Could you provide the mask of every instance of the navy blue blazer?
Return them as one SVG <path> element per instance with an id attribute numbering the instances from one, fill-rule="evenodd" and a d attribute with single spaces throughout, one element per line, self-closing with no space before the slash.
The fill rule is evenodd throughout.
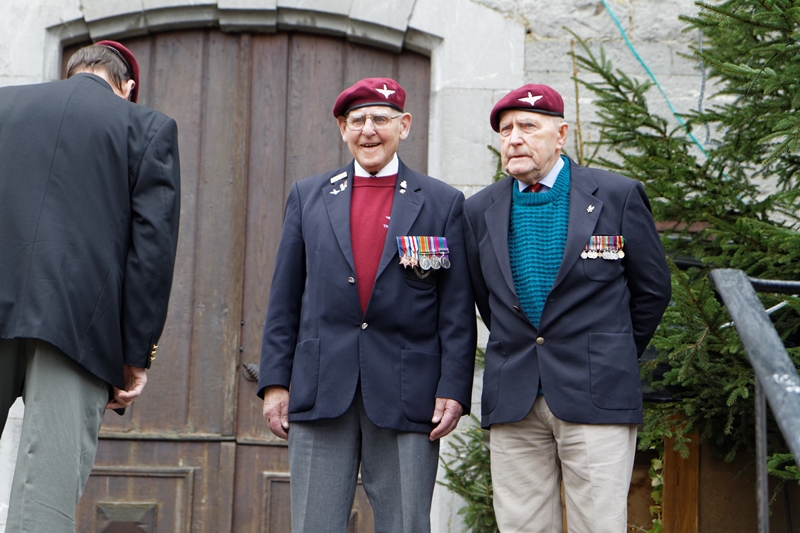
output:
<path id="1" fill-rule="evenodd" d="M 463 238 L 463 194 L 445 183 L 413 171 L 400 162 L 387 237 L 366 314 L 361 313 L 350 236 L 350 204 L 354 163 L 348 166 L 294 183 L 287 201 L 283 232 L 278 250 L 262 344 L 258 395 L 263 397 L 265 387 L 279 385 L 290 389 L 289 421 L 306 421 L 341 416 L 351 405 L 359 380 L 367 416 L 378 427 L 417 432 L 431 432 L 435 397 L 455 399 L 469 412 L 476 340 L 475 311 Z M 425 280 L 400 264 L 395 237 L 404 236 L 446 236 L 452 268 L 437 270 Z M 346 171 L 347 178 L 332 184 L 330 178 Z"/>
<path id="2" fill-rule="evenodd" d="M 523 313 L 515 291 L 509 257 L 508 235 L 514 178 L 508 177 L 491 185 L 468 199 L 465 205 L 465 229 L 471 276 L 478 309 L 491 334 L 487 346 L 482 398 L 482 426 L 520 421 L 528 414 L 536 397 L 540 378 L 547 404 L 557 418 L 574 423 L 599 424 L 641 423 L 642 402 L 638 359 L 651 339 L 671 296 L 670 274 L 642 183 L 602 170 L 584 168 L 570 161 L 571 181 L 568 233 L 562 263 L 544 307 L 538 330 Z M 592 235 L 622 235 L 625 239 L 623 260 L 582 259 L 580 255 Z"/>

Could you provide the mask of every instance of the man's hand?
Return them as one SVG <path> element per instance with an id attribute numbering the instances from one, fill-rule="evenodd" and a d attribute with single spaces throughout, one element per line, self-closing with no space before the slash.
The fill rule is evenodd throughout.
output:
<path id="1" fill-rule="evenodd" d="M 288 414 L 289 392 L 286 388 L 279 386 L 270 386 L 265 389 L 263 411 L 263 415 L 272 433 L 282 439 L 288 439 L 288 433 L 289 427 Z"/>
<path id="2" fill-rule="evenodd" d="M 130 406 L 134 399 L 140 396 L 147 382 L 146 369 L 125 365 L 124 368 L 124 377 L 126 389 L 122 390 L 114 387 L 114 399 L 109 401 L 106 407 L 108 409 L 113 409 L 126 408 Z"/>
<path id="3" fill-rule="evenodd" d="M 444 398 L 436 398 L 434 413 L 431 422 L 437 425 L 430 434 L 430 440 L 433 441 L 447 435 L 455 429 L 459 420 L 463 413 L 463 409 L 460 403 L 455 400 Z"/>

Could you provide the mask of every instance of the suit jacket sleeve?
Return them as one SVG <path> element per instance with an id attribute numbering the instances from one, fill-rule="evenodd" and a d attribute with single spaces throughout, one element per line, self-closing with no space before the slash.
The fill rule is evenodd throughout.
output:
<path id="1" fill-rule="evenodd" d="M 166 318 L 176 253 L 180 210 L 180 168 L 178 148 L 177 126 L 174 120 L 168 119 L 160 127 L 149 143 L 138 166 L 134 170 L 130 179 L 131 195 L 131 225 L 130 242 L 125 269 L 122 303 L 122 322 L 124 361 L 126 365 L 148 369 L 150 362 L 150 350 L 160 337 Z"/>
<path id="2" fill-rule="evenodd" d="M 294 183 L 287 200 L 283 228 L 271 285 L 269 304 L 263 335 L 260 359 L 259 388 L 258 395 L 263 398 L 265 387 L 277 385 L 289 388 L 291 379 L 294 353 L 299 329 L 303 294 L 305 289 L 306 271 L 305 246 L 302 231 L 302 211 L 298 185 Z"/>
<path id="3" fill-rule="evenodd" d="M 643 353 L 652 337 L 670 300 L 671 294 L 671 286 L 670 275 L 661 241 L 654 224 L 648 200 L 642 184 L 637 182 L 630 188 L 623 213 L 622 230 L 625 240 L 624 247 L 625 255 L 624 262 L 628 288 L 631 296 L 630 307 L 634 338 L 639 356 Z"/>
<path id="4" fill-rule="evenodd" d="M 436 398 L 447 398 L 459 401 L 464 409 L 464 414 L 468 414 L 470 410 L 477 333 L 473 299 L 464 240 L 463 212 L 464 198 L 462 193 L 457 194 L 449 212 L 445 232 L 452 266 L 450 275 L 442 277 L 438 286 L 439 300 L 438 325 L 442 351 L 441 377 L 436 394 Z"/>

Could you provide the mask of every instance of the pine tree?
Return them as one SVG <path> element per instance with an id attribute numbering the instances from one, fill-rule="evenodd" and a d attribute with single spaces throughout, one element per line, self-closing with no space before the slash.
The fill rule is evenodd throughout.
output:
<path id="1" fill-rule="evenodd" d="M 715 295 L 707 273 L 714 267 L 742 268 L 749 276 L 800 281 L 800 218 L 796 215 L 800 193 L 800 114 L 800 0 L 731 0 L 717 4 L 696 3 L 700 11 L 696 17 L 681 17 L 691 30 L 702 31 L 704 48 L 691 50 L 695 59 L 710 68 L 709 76 L 726 102 L 705 111 L 689 113 L 686 128 L 651 112 L 646 101 L 653 82 L 641 82 L 614 68 L 602 51 L 595 55 L 587 43 L 575 37 L 583 51 L 572 55 L 584 72 L 577 81 L 594 93 L 602 135 L 598 142 L 607 152 L 587 162 L 643 181 L 652 202 L 654 215 L 658 221 L 674 221 L 664 239 L 673 274 L 673 304 L 666 312 L 653 344 L 660 354 L 642 370 L 649 375 L 659 364 L 669 369 L 653 384 L 670 387 L 681 401 L 669 404 L 645 406 L 645 430 L 639 434 L 641 447 L 658 446 L 666 436 L 675 436 L 677 448 L 686 453 L 685 434 L 696 430 L 731 460 L 739 449 L 754 447 L 753 371 L 727 313 Z M 785 306 L 771 316 L 796 366 L 800 367 L 800 313 L 799 299 L 761 294 L 765 308 L 786 300 Z M 800 481 L 800 474 L 774 422 L 770 426 L 770 472 L 781 480 Z M 695 147 L 690 131 L 708 131 L 705 154 Z M 675 264 L 685 257 L 697 259 L 698 267 L 682 270 Z"/>

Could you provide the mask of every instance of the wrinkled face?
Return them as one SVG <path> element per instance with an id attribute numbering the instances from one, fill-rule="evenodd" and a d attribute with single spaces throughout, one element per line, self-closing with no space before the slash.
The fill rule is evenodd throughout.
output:
<path id="1" fill-rule="evenodd" d="M 357 162 L 367 171 L 371 173 L 378 172 L 390 162 L 397 150 L 400 140 L 406 139 L 409 133 L 412 118 L 409 113 L 402 113 L 391 107 L 385 106 L 370 106 L 352 110 L 348 114 L 347 118 L 339 116 L 338 121 L 343 141 L 347 143 L 349 150 Z M 376 125 L 372 118 L 374 116 L 379 117 L 377 122 L 386 122 L 388 117 L 394 117 L 389 119 L 385 126 Z M 353 129 L 363 124 L 361 129 Z"/>
<path id="2" fill-rule="evenodd" d="M 527 184 L 535 183 L 544 177 L 555 164 L 566 141 L 568 125 L 560 118 L 539 113 L 517 110 L 509 110 L 502 113 L 499 124 L 502 166 L 508 174 Z"/>

